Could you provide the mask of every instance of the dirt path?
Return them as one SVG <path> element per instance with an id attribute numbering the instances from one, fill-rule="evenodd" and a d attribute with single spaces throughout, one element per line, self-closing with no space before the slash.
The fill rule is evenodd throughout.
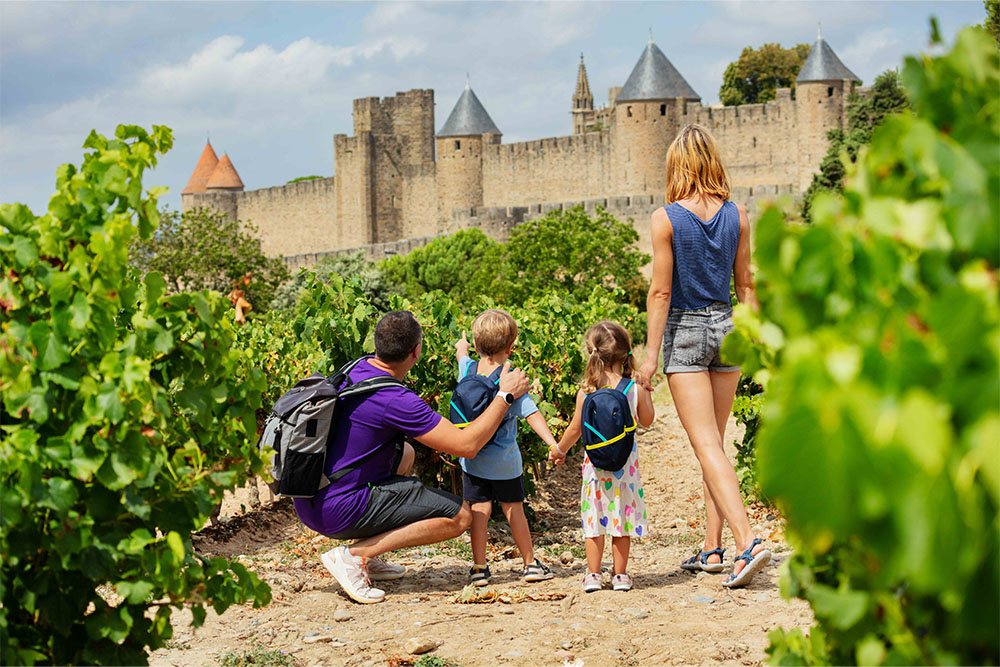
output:
<path id="1" fill-rule="evenodd" d="M 775 560 L 748 588 L 732 591 L 721 587 L 722 575 L 688 574 L 677 565 L 699 547 L 704 516 L 699 469 L 671 404 L 658 400 L 656 423 L 639 438 L 651 538 L 633 541 L 630 569 L 636 587 L 627 594 L 606 589 L 586 595 L 579 586 L 585 567 L 578 511 L 579 455 L 539 484 L 539 497 L 530 503 L 536 512 L 535 538 L 537 554 L 555 570 L 554 580 L 524 585 L 513 572 L 521 562 L 502 523 L 492 534 L 490 546 L 494 576 L 488 590 L 510 593 L 511 603 L 460 604 L 455 601 L 466 584 L 471 555 L 466 536 L 443 544 L 388 554 L 386 560 L 407 565 L 409 572 L 402 580 L 380 584 L 388 593 L 383 604 L 361 605 L 350 602 L 320 563 L 317 555 L 336 543 L 301 527 L 285 502 L 237 519 L 195 542 L 201 552 L 238 557 L 272 585 L 275 600 L 265 609 L 233 608 L 220 617 L 210 611 L 204 627 L 192 631 L 189 612 L 174 613 L 175 636 L 170 646 L 151 655 L 151 665 L 215 665 L 222 654 L 258 646 L 291 654 L 299 665 L 406 665 L 416 658 L 405 647 L 412 639 L 434 644 L 438 664 L 479 665 L 626 665 L 759 664 L 766 658 L 767 632 L 776 627 L 807 627 L 812 617 L 804 601 L 786 602 L 777 593 L 777 566 L 788 554 L 782 538 L 781 521 L 765 508 L 750 507 L 751 521 L 775 553 Z M 223 515 L 241 510 L 239 497 L 226 503 Z M 726 531 L 727 569 L 733 555 L 731 537 Z M 563 565 L 558 556 L 568 550 L 575 558 Z M 736 437 L 735 423 L 730 422 L 727 443 Z M 522 594 L 547 599 L 518 601 Z M 604 561 L 610 567 L 610 543 Z"/>

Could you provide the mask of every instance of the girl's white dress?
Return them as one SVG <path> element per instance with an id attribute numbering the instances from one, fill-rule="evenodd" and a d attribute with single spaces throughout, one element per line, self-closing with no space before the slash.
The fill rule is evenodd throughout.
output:
<path id="1" fill-rule="evenodd" d="M 602 535 L 643 537 L 647 535 L 647 521 L 643 490 L 640 475 L 636 442 L 623 470 L 613 472 L 595 468 L 586 454 L 582 466 L 581 511 L 583 534 L 588 538 Z M 627 397 L 634 418 L 636 418 L 637 387 L 633 384 Z"/>

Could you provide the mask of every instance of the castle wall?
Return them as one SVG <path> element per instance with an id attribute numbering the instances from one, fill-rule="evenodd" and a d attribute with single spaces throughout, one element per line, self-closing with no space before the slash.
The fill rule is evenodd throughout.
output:
<path id="1" fill-rule="evenodd" d="M 508 144 L 487 145 L 483 149 L 482 189 L 484 206 L 506 206 L 512 202 L 529 201 L 562 201 L 566 199 L 585 199 L 601 196 L 609 191 L 611 155 L 611 141 L 609 132 L 600 132 Z"/>
<path id="2" fill-rule="evenodd" d="M 469 209 L 483 204 L 483 159 L 484 139 L 500 141 L 498 135 L 479 135 L 477 136 L 457 136 L 441 137 L 436 140 L 437 152 L 436 212 L 440 223 L 433 228 L 440 232 L 451 232 L 459 229 L 452 226 L 450 212 L 455 209 Z"/>
<path id="3" fill-rule="evenodd" d="M 300 254 L 306 252 L 333 250 L 339 246 L 339 222 L 336 205 L 335 179 L 331 177 L 298 182 L 269 188 L 244 192 L 237 195 L 238 217 L 241 221 L 249 221 L 257 227 L 262 251 L 268 256 Z"/>
<path id="4" fill-rule="evenodd" d="M 710 131 L 716 140 L 732 186 L 751 186 L 761 183 L 798 183 L 799 149 L 796 141 L 797 121 L 796 103 L 792 100 L 789 89 L 779 89 L 776 100 L 768 103 L 723 107 L 706 107 L 694 102 L 687 105 L 686 122 L 700 124 Z"/>
<path id="5" fill-rule="evenodd" d="M 370 132 L 365 132 L 353 137 L 342 135 L 334 135 L 334 146 L 336 173 L 335 184 L 335 198 L 339 221 L 338 248 L 358 246 L 369 244 L 375 241 L 374 226 L 374 208 L 373 167 L 374 141 Z"/>
<path id="6" fill-rule="evenodd" d="M 797 101 L 797 129 L 796 136 L 798 144 L 799 168 L 797 182 L 800 190 L 804 192 L 811 182 L 813 174 L 818 173 L 820 163 L 829 147 L 826 134 L 829 129 L 844 126 L 846 118 L 846 103 L 853 84 L 848 81 L 829 81 L 805 82 L 798 84 L 796 91 Z"/>
<path id="7" fill-rule="evenodd" d="M 403 172 L 402 189 L 403 205 L 401 215 L 401 239 L 409 239 L 426 236 L 428 233 L 437 234 L 442 232 L 442 220 L 439 214 L 438 203 L 439 184 L 437 175 L 438 169 L 434 162 L 429 162 L 424 164 L 407 166 Z"/>

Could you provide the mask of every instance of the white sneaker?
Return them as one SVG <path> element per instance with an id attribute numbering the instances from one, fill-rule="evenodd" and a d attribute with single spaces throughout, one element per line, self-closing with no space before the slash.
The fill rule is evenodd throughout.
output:
<path id="1" fill-rule="evenodd" d="M 622 573 L 624 574 L 615 574 L 612 579 L 612 587 L 614 591 L 628 591 L 632 589 L 633 584 L 630 575 Z"/>
<path id="2" fill-rule="evenodd" d="M 398 579 L 404 576 L 406 572 L 406 567 L 401 565 L 395 565 L 387 563 L 376 557 L 368 559 L 367 570 L 370 580 L 375 581 L 385 581 Z"/>
<path id="3" fill-rule="evenodd" d="M 367 604 L 381 602 L 385 596 L 385 591 L 372 587 L 368 576 L 365 558 L 351 556 L 346 546 L 340 546 L 321 555 L 321 560 L 324 565 L 342 587 L 349 597 L 357 602 Z"/>

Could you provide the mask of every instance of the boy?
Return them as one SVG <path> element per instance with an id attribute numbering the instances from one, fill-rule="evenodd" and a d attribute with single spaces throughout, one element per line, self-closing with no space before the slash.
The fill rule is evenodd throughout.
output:
<path id="1" fill-rule="evenodd" d="M 494 497 L 500 501 L 503 512 L 509 523 L 512 536 L 524 562 L 523 576 L 525 581 L 534 582 L 553 578 L 551 570 L 534 557 L 531 536 L 523 508 L 524 492 L 521 454 L 516 439 L 518 417 L 525 419 L 530 427 L 550 446 L 556 443 L 542 415 L 531 398 L 527 394 L 514 401 L 496 433 L 474 458 L 460 458 L 463 471 L 463 499 L 469 503 L 472 513 L 471 540 L 474 562 L 470 571 L 471 583 L 477 586 L 488 585 L 491 574 L 486 561 L 487 527 Z M 518 331 L 516 323 L 510 314 L 503 310 L 493 309 L 479 313 L 472 325 L 473 342 L 480 360 L 474 371 L 470 366 L 475 363 L 468 355 L 470 345 L 464 334 L 456 344 L 459 381 L 470 371 L 487 376 L 506 362 L 511 353 Z"/>

